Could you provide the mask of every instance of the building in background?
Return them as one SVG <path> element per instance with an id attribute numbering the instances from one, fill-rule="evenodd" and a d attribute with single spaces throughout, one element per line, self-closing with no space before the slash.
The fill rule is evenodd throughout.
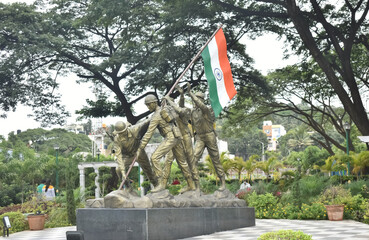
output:
<path id="1" fill-rule="evenodd" d="M 69 124 L 63 127 L 63 128 L 69 132 L 73 132 L 77 134 L 85 134 L 84 130 L 84 126 L 80 124 Z"/>
<path id="2" fill-rule="evenodd" d="M 268 145 L 267 150 L 270 151 L 275 151 L 277 148 L 278 143 L 278 139 L 282 136 L 286 134 L 286 132 L 285 128 L 281 125 L 274 125 L 273 126 L 272 121 L 264 121 L 263 124 L 263 132 L 267 135 L 268 141 Z"/>

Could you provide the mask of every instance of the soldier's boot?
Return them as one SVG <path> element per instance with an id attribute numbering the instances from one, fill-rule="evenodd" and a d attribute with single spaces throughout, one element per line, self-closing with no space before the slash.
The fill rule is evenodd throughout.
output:
<path id="1" fill-rule="evenodd" d="M 179 192 L 182 193 L 189 191 L 193 191 L 196 190 L 196 187 L 194 182 L 191 177 L 189 177 L 185 180 L 187 181 L 187 186 Z"/>
<path id="2" fill-rule="evenodd" d="M 169 177 L 165 177 L 157 182 L 159 182 L 159 184 L 158 185 L 154 187 L 155 188 L 150 191 L 153 193 L 158 192 L 164 190 L 165 190 L 168 180 Z"/>
<path id="3" fill-rule="evenodd" d="M 197 180 L 194 181 L 195 187 L 195 191 L 200 191 L 200 182 Z"/>
<path id="4" fill-rule="evenodd" d="M 166 189 L 164 188 L 166 187 L 160 180 L 159 183 L 159 184 L 150 191 L 153 193 L 159 192 Z"/>
<path id="5" fill-rule="evenodd" d="M 221 185 L 218 190 L 219 191 L 224 191 L 226 188 L 225 179 L 224 175 L 221 179 Z"/>
<path id="6" fill-rule="evenodd" d="M 155 187 L 159 184 L 158 180 L 155 176 L 154 178 L 149 179 L 150 183 Z"/>

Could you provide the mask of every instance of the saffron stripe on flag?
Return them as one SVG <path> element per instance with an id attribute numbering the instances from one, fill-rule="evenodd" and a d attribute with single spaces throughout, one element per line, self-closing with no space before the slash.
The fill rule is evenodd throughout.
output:
<path id="1" fill-rule="evenodd" d="M 227 46 L 225 37 L 224 33 L 222 29 L 220 29 L 218 33 L 215 36 L 216 41 L 218 46 L 218 50 L 219 60 L 221 66 L 222 72 L 223 70 L 225 88 L 229 97 L 229 101 L 230 100 L 235 96 L 237 92 L 234 86 L 232 74 L 230 64 L 227 55 Z"/>

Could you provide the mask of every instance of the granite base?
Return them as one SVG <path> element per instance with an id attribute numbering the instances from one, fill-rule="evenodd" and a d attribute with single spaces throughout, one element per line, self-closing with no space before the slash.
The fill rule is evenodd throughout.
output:
<path id="1" fill-rule="evenodd" d="M 159 208 L 135 209 L 127 208 L 121 209 L 99 208 L 86 208 L 77 210 L 77 231 L 84 231 L 84 239 L 89 240 L 121 240 L 125 239 L 134 240 L 165 240 L 186 238 L 195 236 L 211 234 L 211 233 L 235 229 L 244 227 L 255 226 L 255 213 L 254 208 L 247 207 L 213 208 L 201 207 L 196 208 Z"/>

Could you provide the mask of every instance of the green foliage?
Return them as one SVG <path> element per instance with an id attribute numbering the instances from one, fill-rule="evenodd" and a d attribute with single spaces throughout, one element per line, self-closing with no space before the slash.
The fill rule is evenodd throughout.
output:
<path id="1" fill-rule="evenodd" d="M 235 194 L 238 190 L 240 186 L 239 182 L 237 181 L 239 180 L 234 180 L 236 181 L 232 181 L 230 182 L 226 181 L 226 186 L 228 190 L 231 190 L 229 191 Z"/>
<path id="2" fill-rule="evenodd" d="M 76 223 L 76 202 L 74 198 L 74 194 L 73 192 L 74 186 L 74 182 L 72 176 L 72 174 L 68 172 L 66 181 L 66 205 L 68 218 L 68 222 L 72 225 L 75 225 Z M 71 166 L 71 160 L 69 160 L 69 166 Z"/>
<path id="3" fill-rule="evenodd" d="M 344 211 L 344 218 L 347 219 L 352 219 L 356 221 L 364 221 L 364 217 L 365 213 L 369 208 L 369 200 L 364 198 L 359 194 L 349 198 L 344 202 L 345 206 Z"/>
<path id="4" fill-rule="evenodd" d="M 68 218 L 68 212 L 66 208 L 64 207 L 61 207 L 57 208 L 53 208 L 49 214 L 47 219 L 45 222 L 45 228 L 53 228 L 58 227 L 69 226 L 71 225 Z"/>
<path id="5" fill-rule="evenodd" d="M 258 182 L 254 182 L 252 185 L 253 190 L 258 194 L 273 193 L 277 191 L 278 191 L 278 186 L 275 184 L 271 182 L 267 183 L 263 181 L 256 181 Z"/>
<path id="6" fill-rule="evenodd" d="M 174 195 L 178 195 L 179 194 L 182 187 L 182 186 L 178 184 L 179 185 L 168 185 L 168 187 L 167 187 L 170 193 L 170 194 Z"/>
<path id="7" fill-rule="evenodd" d="M 69 132 L 64 129 L 60 129 L 56 128 L 51 130 L 47 130 L 39 128 L 35 129 L 30 129 L 14 136 L 25 144 L 29 144 L 29 140 L 33 142 L 29 146 L 29 147 L 39 153 L 48 153 L 51 155 L 55 156 L 55 151 L 54 146 L 57 145 L 59 146 L 59 154 L 63 156 L 69 155 L 79 148 L 79 151 L 88 152 L 90 151 L 91 141 L 86 134 L 78 134 L 71 132 Z"/>
<path id="8" fill-rule="evenodd" d="M 340 185 L 341 186 L 333 186 L 329 187 L 322 192 L 317 201 L 326 205 L 335 205 L 344 204 L 350 201 L 351 195 L 350 191 L 342 187 L 344 186 Z"/>
<path id="9" fill-rule="evenodd" d="M 202 191 L 206 194 L 212 194 L 216 189 L 217 191 L 217 187 L 215 183 L 215 179 L 211 179 L 210 177 L 206 178 L 200 178 L 200 187 Z"/>
<path id="10" fill-rule="evenodd" d="M 299 204 L 301 203 L 305 203 L 307 204 L 313 201 L 326 187 L 328 183 L 329 178 L 322 176 L 321 177 L 317 176 L 305 176 L 295 181 L 294 182 L 290 188 L 291 192 L 295 199 L 295 202 Z"/>
<path id="11" fill-rule="evenodd" d="M 107 187 L 109 180 L 113 177 L 111 173 L 111 168 L 109 167 L 101 167 L 97 170 L 99 170 L 99 182 L 102 196 L 104 196 L 108 193 L 107 191 Z M 138 174 L 137 171 L 134 173 Z M 138 179 L 138 176 L 137 178 L 134 179 Z"/>
<path id="12" fill-rule="evenodd" d="M 36 214 L 48 214 L 57 204 L 53 201 L 45 201 L 37 196 L 32 195 L 32 197 L 28 200 L 30 201 L 25 202 L 22 206 L 23 211 L 27 213 Z"/>
<path id="13" fill-rule="evenodd" d="M 256 218 L 264 218 L 266 212 L 268 217 L 270 213 L 274 212 L 275 208 L 277 205 L 278 199 L 270 193 L 259 195 L 255 192 L 254 192 L 247 196 L 247 197 L 246 201 L 248 205 L 248 206 L 256 208 L 255 209 L 255 214 Z"/>
<path id="14" fill-rule="evenodd" d="M 325 209 L 324 204 L 320 203 L 313 203 L 309 205 L 307 204 L 302 204 L 300 212 L 297 215 L 297 219 L 309 219 L 322 220 L 326 220 L 327 218 L 326 207 Z"/>
<path id="15" fill-rule="evenodd" d="M 26 230 L 29 229 L 27 220 L 26 220 L 24 215 L 20 212 L 8 212 L 1 215 L 0 214 L 0 219 L 2 220 L 4 216 L 8 216 L 11 224 L 10 233 L 13 233 Z M 0 224 L 0 230 L 2 234 L 3 228 L 3 224 Z"/>
<path id="16" fill-rule="evenodd" d="M 253 155 L 257 155 L 262 156 L 262 142 L 266 147 L 268 143 L 266 136 L 261 129 L 256 126 L 248 124 L 239 124 L 234 122 L 233 116 L 228 118 L 223 121 L 221 128 L 221 138 L 228 142 L 228 146 L 230 153 L 234 154 L 237 156 L 241 156 L 244 160 L 248 159 Z"/>
<path id="17" fill-rule="evenodd" d="M 280 231 L 264 233 L 258 237 L 258 240 L 311 240 L 313 239 L 311 235 L 306 234 L 301 231 L 285 230 L 278 230 Z"/>
<path id="18" fill-rule="evenodd" d="M 349 189 L 351 193 L 353 196 L 359 194 L 361 194 L 367 198 L 369 197 L 366 192 L 367 186 L 369 186 L 369 180 L 361 180 L 357 181 L 349 181 L 351 182 L 342 186 L 346 189 Z"/>

